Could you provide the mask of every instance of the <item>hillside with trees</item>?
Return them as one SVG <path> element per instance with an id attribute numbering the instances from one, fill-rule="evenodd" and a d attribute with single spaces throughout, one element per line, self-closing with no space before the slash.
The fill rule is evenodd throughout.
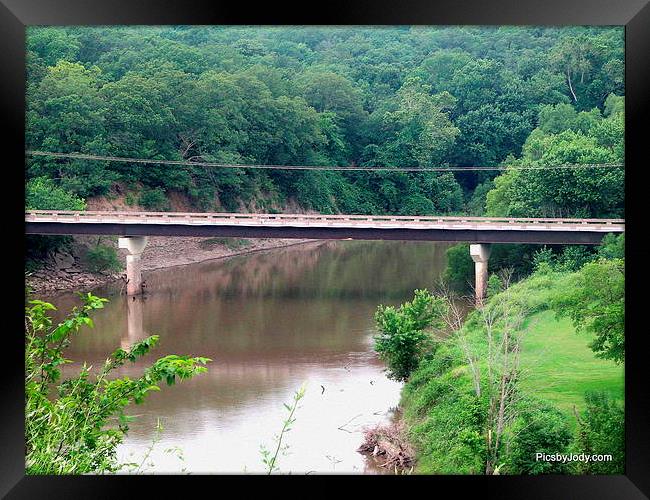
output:
<path id="1" fill-rule="evenodd" d="M 470 27 L 321 28 L 279 27 L 32 27 L 28 28 L 27 149 L 136 158 L 214 162 L 229 164 L 422 167 L 573 164 L 578 163 L 619 164 L 623 159 L 624 36 L 620 28 Z M 326 213 L 455 214 L 533 216 L 617 216 L 623 214 L 623 170 L 619 168 L 546 171 L 389 172 L 291 171 L 189 167 L 76 160 L 27 156 L 27 203 L 30 208 L 78 208 L 81 198 L 128 196 L 128 201 L 151 210 L 170 210 L 169 197 L 174 192 L 187 197 L 197 211 L 283 211 L 289 206 Z M 39 196 L 45 186 L 52 199 Z"/>

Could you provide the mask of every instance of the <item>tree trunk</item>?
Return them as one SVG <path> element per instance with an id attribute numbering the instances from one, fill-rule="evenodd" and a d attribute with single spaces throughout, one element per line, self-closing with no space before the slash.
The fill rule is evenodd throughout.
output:
<path id="1" fill-rule="evenodd" d="M 571 80 L 570 73 L 569 69 L 567 69 L 567 77 L 568 85 L 575 102 L 578 100 L 576 95 L 573 89 Z"/>

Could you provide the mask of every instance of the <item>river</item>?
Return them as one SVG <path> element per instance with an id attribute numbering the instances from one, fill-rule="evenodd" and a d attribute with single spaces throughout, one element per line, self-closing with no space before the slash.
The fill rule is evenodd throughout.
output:
<path id="1" fill-rule="evenodd" d="M 282 473 L 382 473 L 374 460 L 357 453 L 364 427 L 388 421 L 399 400 L 401 384 L 388 380 L 373 350 L 374 313 L 379 304 L 398 304 L 411 298 L 414 288 L 433 287 L 444 268 L 446 243 L 331 241 L 310 243 L 144 273 L 147 293 L 144 298 L 126 298 L 114 285 L 93 291 L 111 301 L 94 315 L 96 328 L 76 335 L 66 357 L 99 366 L 109 353 L 154 333 L 160 336 L 159 346 L 145 358 L 118 371 L 120 375 L 136 376 L 157 357 L 171 353 L 210 357 L 209 372 L 152 394 L 129 412 L 137 417 L 118 453 L 120 461 L 142 464 L 138 471 L 161 473 L 224 473 L 263 472 L 259 446 L 271 449 L 288 413 L 283 403 L 291 403 L 294 392 L 306 383 L 306 394 L 296 412 L 294 425 L 283 441 L 287 448 L 277 461 Z M 63 314 L 80 300 L 72 293 L 49 298 Z M 163 428 L 155 433 L 157 420 Z"/>

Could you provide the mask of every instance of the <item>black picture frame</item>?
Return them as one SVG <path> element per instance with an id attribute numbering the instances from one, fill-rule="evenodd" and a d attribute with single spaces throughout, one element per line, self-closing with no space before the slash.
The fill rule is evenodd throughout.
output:
<path id="1" fill-rule="evenodd" d="M 11 319 L 3 330 L 2 353 L 3 404 L 0 413 L 0 495 L 9 498 L 109 498 L 127 496 L 135 481 L 149 487 L 169 489 L 169 480 L 197 482 L 211 477 L 179 476 L 132 477 L 122 476 L 40 477 L 24 476 L 24 387 L 23 378 L 24 340 L 20 333 L 24 326 L 22 314 L 24 281 L 23 266 L 16 264 L 24 259 L 24 192 L 18 185 L 24 178 L 24 160 L 25 58 L 25 27 L 32 25 L 188 24 L 379 25 L 625 25 L 626 39 L 626 184 L 627 267 L 632 270 L 626 277 L 626 320 L 627 356 L 625 370 L 626 424 L 626 466 L 624 476 L 422 476 L 361 478 L 365 494 L 384 494 L 388 482 L 406 481 L 399 488 L 418 482 L 436 496 L 446 490 L 455 495 L 472 490 L 481 496 L 504 498 L 641 499 L 650 496 L 650 401 L 645 369 L 648 343 L 643 323 L 643 304 L 648 274 L 643 258 L 650 254 L 643 246 L 643 190 L 644 148 L 643 126 L 649 111 L 650 69 L 650 7 L 647 0 L 523 0 L 362 1 L 330 2 L 308 5 L 249 4 L 233 2 L 189 0 L 113 0 L 109 1 L 59 0 L 0 0 L 0 81 L 2 113 L 6 127 L 1 159 L 3 175 L 12 175 L 5 188 L 18 196 L 4 204 L 3 229 L 5 250 L 9 250 L 4 273 L 9 298 L 13 298 L 3 310 L 3 319 Z M 301 478 L 303 488 L 314 488 L 309 482 L 323 482 L 323 475 Z M 288 486 L 286 475 L 270 479 Z M 204 494 L 192 487 L 186 494 Z M 248 488 L 253 477 L 246 476 L 244 485 Z M 374 481 L 382 481 L 381 489 L 377 491 Z M 298 495 L 311 490 L 295 489 Z"/>

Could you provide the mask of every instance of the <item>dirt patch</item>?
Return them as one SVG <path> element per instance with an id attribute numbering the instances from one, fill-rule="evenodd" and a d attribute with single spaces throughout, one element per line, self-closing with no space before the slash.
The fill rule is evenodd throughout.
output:
<path id="1" fill-rule="evenodd" d="M 144 211 L 150 211 L 138 204 L 139 197 L 139 193 L 134 191 L 127 191 L 123 186 L 115 185 L 110 196 L 106 196 L 91 198 L 87 200 L 87 211 L 121 211 L 125 212 Z M 166 194 L 171 211 L 176 212 L 199 212 L 200 210 L 193 206 L 188 197 L 184 194 L 169 190 Z"/>

